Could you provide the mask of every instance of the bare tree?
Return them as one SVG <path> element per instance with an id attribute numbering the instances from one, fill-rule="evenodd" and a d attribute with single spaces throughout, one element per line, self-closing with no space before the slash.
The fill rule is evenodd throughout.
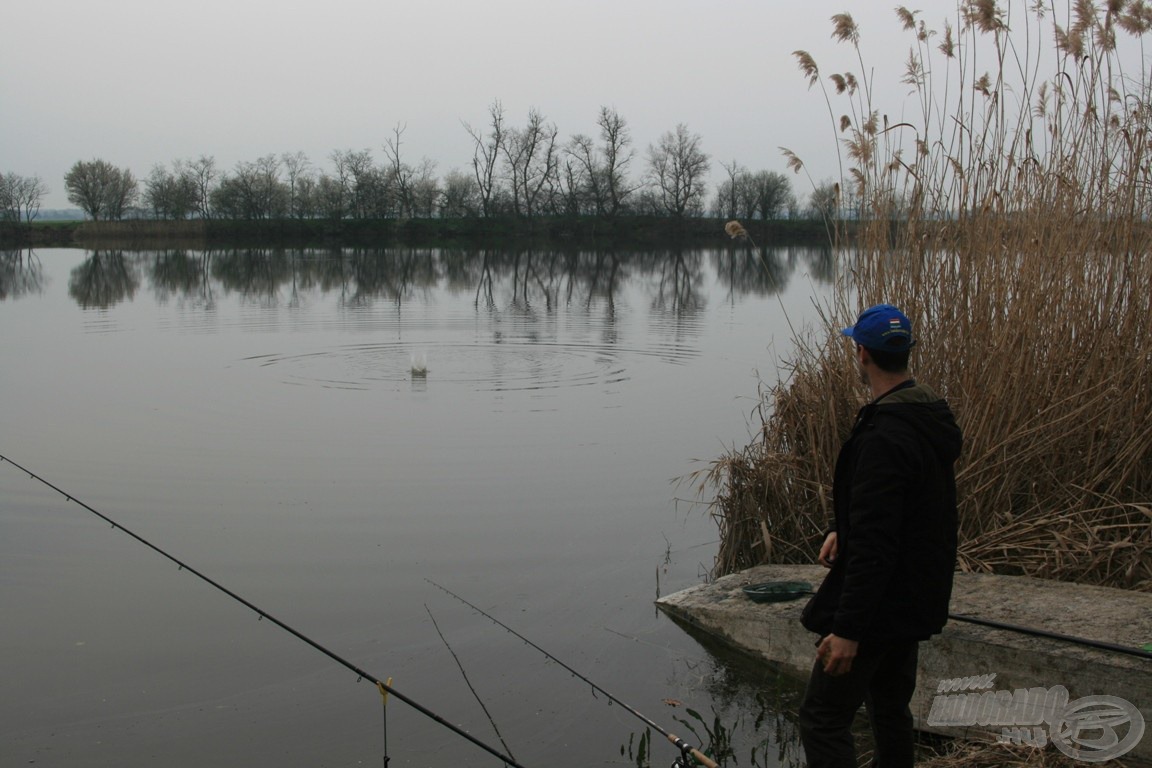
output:
<path id="1" fill-rule="evenodd" d="M 220 214 L 231 217 L 252 220 L 282 217 L 287 208 L 287 188 L 279 178 L 280 161 L 278 157 L 270 154 L 262 157 L 253 162 L 237 162 L 233 175 L 223 178 L 213 194 L 213 204 Z"/>
<path id="2" fill-rule="evenodd" d="M 15 186 L 19 178 L 15 173 L 0 174 L 0 221 L 15 222 L 19 221 L 20 210 L 16 203 Z"/>
<path id="3" fill-rule="evenodd" d="M 268 154 L 257 159 L 254 164 L 256 179 L 257 200 L 264 218 L 280 218 L 284 216 L 287 210 L 288 195 L 286 185 L 280 180 L 280 173 L 281 163 L 280 158 L 273 154 Z"/>
<path id="4" fill-rule="evenodd" d="M 535 214 L 542 190 L 555 180 L 558 169 L 557 129 L 554 124 L 546 123 L 542 114 L 533 107 L 529 112 L 527 124 L 524 128 L 510 131 L 503 147 L 511 183 L 514 214 L 530 216 Z"/>
<path id="5" fill-rule="evenodd" d="M 431 217 L 439 192 L 439 188 L 434 177 L 435 161 L 428 158 L 422 158 L 419 165 L 414 167 L 402 161 L 400 149 L 402 143 L 401 138 L 407 127 L 397 124 L 393 131 L 393 138 L 386 140 L 384 150 L 390 164 L 389 170 L 399 209 L 399 215 L 403 217 L 422 216 Z"/>
<path id="6" fill-rule="evenodd" d="M 423 158 L 415 170 L 411 184 L 412 214 L 418 216 L 431 217 L 435 214 L 441 194 L 440 186 L 435 174 L 436 162 L 428 158 Z"/>
<path id="7" fill-rule="evenodd" d="M 724 218 L 735 218 L 741 216 L 740 193 L 740 187 L 741 179 L 747 174 L 747 170 L 734 160 L 730 163 L 721 163 L 727 175 L 726 180 L 719 185 L 713 210 L 716 216 Z"/>
<path id="8" fill-rule="evenodd" d="M 400 217 L 409 217 L 413 216 L 414 202 L 413 186 L 415 172 L 412 167 L 402 162 L 400 150 L 401 144 L 401 138 L 406 128 L 398 123 L 393 130 L 393 138 L 387 139 L 384 146 L 385 153 L 391 165 L 390 169 L 398 200 L 399 213 Z"/>
<path id="9" fill-rule="evenodd" d="M 440 203 L 440 213 L 442 217 L 457 218 L 475 216 L 481 213 L 481 206 L 479 189 L 475 179 L 472 175 L 456 170 L 451 170 L 444 179 L 442 193 L 439 199 Z"/>
<path id="10" fill-rule="evenodd" d="M 489 132 L 485 136 L 482 131 L 475 130 L 466 123 L 462 124 L 473 140 L 474 148 L 472 163 L 473 172 L 479 194 L 480 209 L 483 216 L 490 216 L 494 213 L 493 209 L 497 194 L 499 158 L 505 142 L 504 111 L 500 102 L 496 99 L 489 108 Z"/>
<path id="11" fill-rule="evenodd" d="M 593 213 L 602 214 L 606 211 L 606 193 L 602 184 L 601 162 L 592 137 L 578 133 L 570 139 L 565 151 L 567 158 L 563 171 L 567 189 L 567 208 L 570 213 L 583 213 L 585 205 L 590 206 Z"/>
<path id="12" fill-rule="evenodd" d="M 324 174 L 317 181 L 315 193 L 315 204 L 317 213 L 327 218 L 335 220 L 343 219 L 347 215 L 349 198 L 343 183 L 337 178 Z"/>
<path id="13" fill-rule="evenodd" d="M 370 150 L 365 149 L 360 151 L 334 151 L 331 156 L 336 170 L 336 178 L 344 192 L 346 199 L 344 206 L 348 214 L 357 219 L 384 218 L 392 213 L 393 178 L 391 173 L 378 168 L 375 164 Z"/>
<path id="14" fill-rule="evenodd" d="M 195 185 L 198 214 L 202 219 L 211 219 L 213 213 L 211 205 L 212 196 L 218 182 L 219 176 L 213 156 L 202 155 L 197 159 L 186 163 L 183 167 L 183 171 L 189 175 Z"/>
<path id="15" fill-rule="evenodd" d="M 661 209 L 667 214 L 677 218 L 700 212 L 706 189 L 706 177 L 709 170 L 709 157 L 700 149 L 701 139 L 699 135 L 690 133 L 684 124 L 679 124 L 675 130 L 664 134 L 657 145 L 648 147 L 648 177 Z"/>
<path id="16" fill-rule="evenodd" d="M 170 171 L 162 165 L 156 165 L 144 182 L 143 202 L 150 209 L 156 218 L 179 220 L 184 219 L 196 212 L 198 207 L 196 186 L 193 176 L 185 171 L 178 162 L 174 164 L 174 170 Z"/>
<path id="17" fill-rule="evenodd" d="M 38 217 L 42 199 L 48 192 L 48 188 L 41 178 L 35 175 L 26 177 L 10 172 L 6 174 L 0 174 L 0 221 L 19 222 L 23 220 L 29 223 Z"/>
<path id="18" fill-rule="evenodd" d="M 843 204 L 841 197 L 841 189 L 839 184 L 830 179 L 826 179 L 816 184 L 808 198 L 807 214 L 812 218 L 831 220 L 837 220 L 841 218 L 841 211 Z"/>
<path id="19" fill-rule="evenodd" d="M 794 206 L 794 195 L 792 191 L 790 179 L 782 173 L 767 171 L 762 171 L 747 175 L 745 183 L 745 193 L 748 200 L 744 203 L 747 219 L 760 218 L 765 220 L 779 218 L 781 214 Z"/>
<path id="20" fill-rule="evenodd" d="M 310 214 L 307 203 L 308 193 L 313 185 L 309 183 L 313 181 L 313 170 L 310 160 L 303 152 L 299 151 L 293 153 L 284 153 L 280 158 L 285 171 L 286 177 L 285 181 L 288 195 L 287 208 L 288 215 L 295 218 L 303 218 Z"/>
<path id="21" fill-rule="evenodd" d="M 295 196 L 292 202 L 292 215 L 300 219 L 312 218 L 320 215 L 319 198 L 319 178 L 313 173 L 308 173 L 297 178 L 295 182 Z"/>
<path id="22" fill-rule="evenodd" d="M 109 219 L 120 220 L 137 201 L 139 192 L 138 183 L 129 169 L 119 169 L 119 173 L 113 176 L 106 200 L 106 209 Z"/>
<path id="23" fill-rule="evenodd" d="M 729 177 L 719 185 L 713 207 L 716 215 L 729 218 L 774 220 L 795 207 L 795 199 L 789 178 L 781 173 L 767 171 L 751 172 L 734 162 L 730 165 L 723 165 Z"/>
<path id="24" fill-rule="evenodd" d="M 340 151 L 335 149 L 329 157 L 333 164 L 334 176 L 324 176 L 321 181 L 324 199 L 324 208 L 330 217 L 334 210 L 340 210 L 340 218 L 347 214 L 354 197 L 354 181 L 349 167 L 348 156 L 352 154 L 352 150 Z"/>
<path id="25" fill-rule="evenodd" d="M 227 219 L 251 219 L 256 218 L 255 213 L 252 209 L 252 198 L 251 181 L 247 174 L 243 164 L 238 164 L 236 175 L 223 174 L 219 182 L 212 191 L 210 202 L 214 215 Z"/>
<path id="26" fill-rule="evenodd" d="M 606 200 L 603 213 L 611 218 L 617 216 L 625 205 L 627 199 L 635 189 L 628 178 L 628 173 L 634 153 L 631 147 L 631 136 L 625 120 L 617 111 L 602 106 L 597 123 L 600 129 L 604 161 L 602 171 Z"/>
<path id="27" fill-rule="evenodd" d="M 65 176 L 65 186 L 69 201 L 76 205 L 95 220 L 117 220 L 123 218 L 124 213 L 134 204 L 138 194 L 137 182 L 129 170 L 118 168 L 103 160 L 78 161 Z"/>
<path id="28" fill-rule="evenodd" d="M 23 212 L 24 220 L 29 223 L 38 217 L 43 197 L 48 194 L 49 190 L 46 184 L 38 175 L 23 177 L 17 195 L 18 202 Z"/>

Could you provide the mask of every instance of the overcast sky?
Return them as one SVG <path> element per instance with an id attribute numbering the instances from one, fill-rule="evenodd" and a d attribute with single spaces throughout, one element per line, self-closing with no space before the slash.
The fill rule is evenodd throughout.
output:
<path id="1" fill-rule="evenodd" d="M 211 154 L 223 170 L 268 154 L 302 151 L 321 169 L 329 169 L 332 150 L 369 149 L 383 162 L 382 146 L 398 123 L 407 126 L 400 152 L 413 164 L 425 156 L 437 161 L 437 176 L 471 167 L 472 144 L 461 123 L 483 126 L 493 100 L 501 100 L 510 126 L 522 125 L 532 106 L 557 126 L 562 141 L 577 133 L 593 134 L 600 106 L 614 107 L 629 123 L 637 153 L 633 175 L 639 175 L 647 146 L 681 122 L 702 137 L 703 150 L 712 157 L 714 180 L 722 174 L 720 163 L 734 160 L 754 170 L 786 171 L 780 145 L 797 151 L 817 181 L 837 175 L 832 122 L 820 91 L 810 90 L 791 53 L 800 47 L 814 54 L 824 73 L 859 69 L 850 47 L 832 42 L 830 16 L 848 9 L 861 27 L 862 45 L 887 113 L 898 114 L 909 89 L 899 82 L 912 38 L 901 29 L 893 9 L 898 2 L 799 0 L 331 0 L 320 2 L 255 0 L 40 0 L 7 4 L 1 16 L 5 35 L 0 51 L 0 171 L 40 176 L 50 189 L 43 208 L 68 208 L 62 177 L 76 160 L 104 159 L 144 178 L 154 165 Z M 937 31 L 956 10 L 953 0 L 908 1 Z M 793 177 L 801 197 L 811 188 L 806 178 Z"/>

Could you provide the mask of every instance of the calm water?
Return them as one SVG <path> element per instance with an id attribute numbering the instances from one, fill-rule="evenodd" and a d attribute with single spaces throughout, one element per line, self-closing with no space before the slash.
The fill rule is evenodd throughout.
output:
<path id="1" fill-rule="evenodd" d="M 787 716 L 791 687 L 706 650 L 653 608 L 655 597 L 701 582 L 716 552 L 716 530 L 702 511 L 676 500 L 695 493 L 674 482 L 748 437 L 760 379 L 774 380 L 776 363 L 829 287 L 831 260 L 819 252 L 793 248 L 754 256 L 727 252 L 598 253 L 410 251 L 41 251 L 0 255 L 0 452 L 238 593 L 526 766 L 632 765 L 643 725 L 508 633 L 429 584 L 430 579 L 469 599 L 673 732 L 703 740 L 715 716 L 739 733 L 739 765 L 749 765 L 750 743 L 778 744 L 755 758 L 767 765 L 792 764 L 798 753 Z M 63 766 L 343 766 L 392 764 L 437 767 L 502 763 L 393 698 L 387 709 L 387 745 L 380 695 L 350 672 L 4 462 L 0 467 L 0 763 Z M 671 764 L 673 749 L 657 742 L 653 765 Z M 412 375 L 413 359 L 427 361 L 426 377 Z"/>

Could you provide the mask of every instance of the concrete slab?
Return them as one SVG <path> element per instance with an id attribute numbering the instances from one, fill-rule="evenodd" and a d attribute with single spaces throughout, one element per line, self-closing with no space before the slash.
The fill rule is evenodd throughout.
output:
<path id="1" fill-rule="evenodd" d="M 1083 729 L 1080 739 L 1108 738 L 1109 733 L 1137 742 L 1121 759 L 1129 765 L 1152 765 L 1152 659 L 951 619 L 942 634 L 921 645 L 919 683 L 911 708 L 921 730 L 985 740 L 1017 738 L 1048 741 L 1052 725 L 1085 697 L 1114 697 L 1087 709 L 1120 706 L 1118 725 L 1110 731 Z M 958 573 L 949 612 L 1137 649 L 1152 641 L 1152 594 L 1022 577 Z M 743 586 L 770 581 L 806 581 L 818 587 L 826 572 L 821 566 L 771 565 L 760 566 L 661 598 L 656 603 L 667 615 L 736 649 L 806 678 L 814 660 L 816 636 L 803 628 L 798 620 L 807 598 L 781 603 L 755 603 L 744 594 Z M 1085 760 L 1103 757 L 1107 751 L 1086 746 L 1076 757 Z M 1142 738 L 1137 728 L 1141 717 L 1147 732 Z"/>

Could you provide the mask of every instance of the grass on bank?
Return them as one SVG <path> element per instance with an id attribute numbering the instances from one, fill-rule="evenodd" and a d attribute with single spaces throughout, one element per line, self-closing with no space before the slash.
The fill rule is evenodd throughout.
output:
<path id="1" fill-rule="evenodd" d="M 832 303 L 823 308 L 818 327 L 800 333 L 779 381 L 763 386 L 759 433 L 749 445 L 719 458 L 694 478 L 722 534 L 716 576 L 764 562 L 813 562 L 829 518 L 832 465 L 863 395 L 848 348 L 838 333 L 865 306 L 885 300 L 903 306 L 921 339 L 913 354 L 913 374 L 949 398 L 967 439 L 958 470 L 961 524 L 959 566 L 966 571 L 1018 574 L 1144 590 L 1152 589 L 1152 231 L 1152 101 L 1141 46 L 1152 24 L 1152 10 L 1143 2 L 1045 4 L 960 1 L 954 21 L 935 31 L 915 13 L 899 8 L 896 17 L 910 35 L 911 52 L 902 82 L 913 90 L 914 116 L 895 123 L 873 104 L 873 82 L 849 71 L 823 76 L 811 55 L 796 52 L 802 70 L 825 94 L 832 116 L 842 109 L 838 123 L 848 167 L 841 190 L 842 215 L 860 220 L 854 239 L 837 234 L 845 268 Z M 848 14 L 833 16 L 833 36 L 849 48 L 859 72 L 867 72 L 859 30 Z"/>

